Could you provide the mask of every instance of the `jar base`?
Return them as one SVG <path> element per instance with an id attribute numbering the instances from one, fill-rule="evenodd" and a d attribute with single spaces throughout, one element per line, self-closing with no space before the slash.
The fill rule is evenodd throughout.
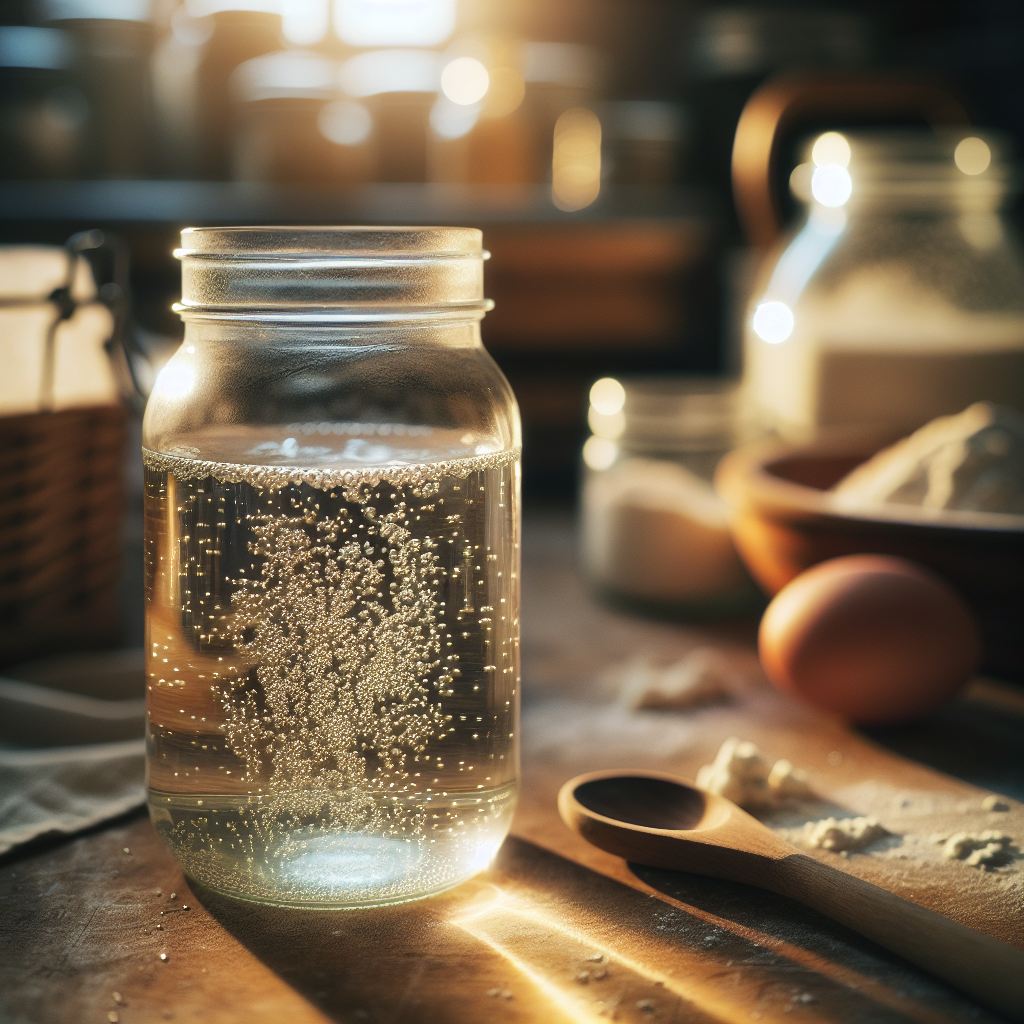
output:
<path id="1" fill-rule="evenodd" d="M 431 889 L 400 896 L 376 900 L 348 901 L 305 901 L 254 895 L 205 882 L 186 871 L 186 877 L 193 888 L 198 888 L 198 894 L 205 890 L 229 899 L 262 906 L 299 910 L 352 911 L 397 905 L 425 900 L 449 891 L 470 880 L 485 869 L 480 868 L 464 876 Z"/>
<path id="2" fill-rule="evenodd" d="M 451 827 L 379 834 L 297 817 L 294 808 L 267 803 L 265 798 L 225 799 L 225 795 L 200 797 L 151 793 L 151 819 L 190 880 L 225 896 L 268 905 L 314 909 L 353 909 L 401 903 L 435 895 L 468 880 L 489 864 L 507 834 L 515 801 L 513 784 L 489 791 L 449 797 L 445 804 L 428 805 Z"/>

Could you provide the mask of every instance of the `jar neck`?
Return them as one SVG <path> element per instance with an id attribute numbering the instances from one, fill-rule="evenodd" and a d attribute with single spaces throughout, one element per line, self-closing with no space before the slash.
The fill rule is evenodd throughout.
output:
<path id="1" fill-rule="evenodd" d="M 392 320 L 373 322 L 297 322 L 293 321 L 208 318 L 185 317 L 184 347 L 206 348 L 225 345 L 252 348 L 287 346 L 290 351 L 334 349 L 355 352 L 359 350 L 384 350 L 417 346 L 452 348 L 482 348 L 480 329 L 481 316 L 456 320 Z"/>

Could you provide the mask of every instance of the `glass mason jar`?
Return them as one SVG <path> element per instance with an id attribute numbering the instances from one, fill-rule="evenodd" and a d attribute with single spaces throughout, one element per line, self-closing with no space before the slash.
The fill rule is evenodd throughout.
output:
<path id="1" fill-rule="evenodd" d="M 812 435 L 822 428 L 867 427 L 899 436 L 940 415 L 956 413 L 979 399 L 1024 408 L 1024 263 L 1016 237 L 999 212 L 1015 185 L 996 138 L 907 129 L 846 134 L 830 132 L 815 139 L 791 178 L 792 191 L 808 205 L 805 220 L 775 257 L 768 260 L 746 318 L 744 377 L 749 399 L 767 429 L 790 435 Z"/>
<path id="2" fill-rule="evenodd" d="M 749 577 L 732 543 L 729 509 L 713 490 L 712 479 L 718 462 L 743 436 L 737 408 L 738 389 L 733 381 L 698 377 L 602 378 L 592 388 L 588 421 L 593 433 L 583 448 L 584 476 L 582 496 L 582 562 L 590 582 L 606 599 L 642 612 L 681 618 L 703 619 L 736 616 L 761 606 L 762 597 Z"/>
<path id="3" fill-rule="evenodd" d="M 269 904 L 354 908 L 413 899 L 449 888 L 486 866 L 507 833 L 515 801 L 518 768 L 519 420 L 511 388 L 480 343 L 483 312 L 481 232 L 464 228 L 209 228 L 182 232 L 184 343 L 160 374 L 145 415 L 148 779 L 152 820 L 190 877 L 221 892 Z"/>

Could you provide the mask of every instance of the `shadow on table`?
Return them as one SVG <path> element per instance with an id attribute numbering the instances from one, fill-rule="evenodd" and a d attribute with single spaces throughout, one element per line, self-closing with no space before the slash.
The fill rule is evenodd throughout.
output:
<path id="1" fill-rule="evenodd" d="M 1024 801 L 1024 772 L 1020 769 L 1024 761 L 1024 696 L 1021 696 L 1022 709 L 978 699 L 960 699 L 920 720 L 900 726 L 866 728 L 861 731 L 874 742 L 902 756 L 927 765 L 974 785 Z"/>
<path id="2" fill-rule="evenodd" d="M 684 906 L 673 905 L 516 838 L 508 839 L 491 870 L 447 893 L 421 902 L 361 911 L 291 910 L 234 901 L 197 885 L 194 893 L 222 926 L 331 1020 L 447 1024 L 524 1021 L 552 1024 L 610 1019 L 626 1022 L 747 1020 L 754 1010 L 767 1016 L 813 1004 L 833 1021 L 904 1021 L 927 1005 L 947 1013 L 958 1001 L 949 991 L 848 930 L 788 900 L 752 888 L 685 874 L 633 867 L 638 877 Z M 963 1003 L 964 1019 L 973 1008 Z"/>

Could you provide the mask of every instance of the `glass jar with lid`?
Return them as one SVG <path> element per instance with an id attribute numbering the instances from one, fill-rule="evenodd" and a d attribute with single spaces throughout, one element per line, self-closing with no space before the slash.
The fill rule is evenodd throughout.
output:
<path id="1" fill-rule="evenodd" d="M 588 420 L 593 433 L 583 448 L 584 474 L 582 497 L 582 560 L 586 574 L 597 591 L 615 604 L 657 615 L 699 619 L 738 615 L 760 606 L 761 598 L 732 545 L 729 510 L 713 490 L 712 477 L 719 461 L 744 435 L 735 382 L 718 378 L 664 376 L 598 380 L 591 389 Z"/>
<path id="2" fill-rule="evenodd" d="M 404 901 L 446 889 L 485 867 L 508 831 L 517 785 L 519 486 L 520 427 L 513 394 L 481 343 L 483 249 L 479 230 L 462 228 L 214 228 L 185 230 L 182 237 L 184 343 L 159 376 L 145 416 L 147 685 L 150 812 L 158 830 L 190 876 L 225 894 L 282 905 L 353 907 Z"/>
<path id="3" fill-rule="evenodd" d="M 804 161 L 791 176 L 791 189 L 807 206 L 806 218 L 774 258 L 769 259 L 751 300 L 746 323 L 744 365 L 746 392 L 767 428 L 797 436 L 837 427 L 869 427 L 894 435 L 911 431 L 938 415 L 956 413 L 979 399 L 1024 408 L 1024 264 L 1018 242 L 1001 212 L 1015 184 L 1006 160 L 1006 147 L 998 137 L 961 132 L 894 129 L 874 132 L 827 133 L 808 143 Z"/>

